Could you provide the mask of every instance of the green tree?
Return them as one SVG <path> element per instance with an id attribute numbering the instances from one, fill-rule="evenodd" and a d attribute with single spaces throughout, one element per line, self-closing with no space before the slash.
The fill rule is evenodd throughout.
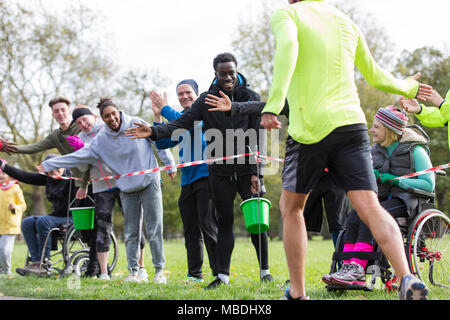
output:
<path id="1" fill-rule="evenodd" d="M 49 110 L 48 101 L 58 95 L 68 96 L 73 101 L 85 102 L 90 100 L 90 87 L 101 86 L 102 80 L 111 75 L 113 68 L 111 61 L 99 51 L 97 46 L 88 41 L 88 37 L 96 27 L 94 16 L 89 10 L 82 6 L 74 7 L 63 16 L 52 15 L 45 6 L 28 8 L 14 1 L 1 1 L 0 6 L 0 135 L 10 137 L 19 144 L 29 144 L 40 140 L 56 127 Z M 43 154 L 12 156 L 13 162 L 26 170 L 34 170 L 34 166 L 41 161 Z M 32 191 L 32 201 L 27 201 L 30 207 L 28 211 L 37 214 L 45 212 L 42 193 L 42 188 L 34 187 Z"/>
<path id="2" fill-rule="evenodd" d="M 133 115 L 139 115 L 150 122 L 151 116 L 148 106 L 147 92 L 151 88 L 158 88 L 169 82 L 155 70 L 148 72 L 144 70 L 129 70 L 118 65 L 110 54 L 113 45 L 101 23 L 101 16 L 78 2 L 69 2 L 62 11 L 55 10 L 44 1 L 18 3 L 18 1 L 4 0 L 0 2 L 0 136 L 9 138 L 20 144 L 30 144 L 41 140 L 58 126 L 52 118 L 48 102 L 51 98 L 61 95 L 68 97 L 74 105 L 82 103 L 94 108 L 100 96 L 110 96 L 127 112 Z M 22 186 L 28 207 L 27 214 L 39 215 L 48 212 L 48 203 L 44 202 L 43 187 Z M 8 156 L 1 154 L 12 164 L 18 166 L 25 170 L 35 171 L 35 166 L 40 163 L 45 154 L 40 153 L 32 155 L 18 155 Z M 122 216 L 117 211 L 116 216 Z M 115 229 L 122 229 L 120 225 Z M 116 221 L 120 224 L 122 219 Z"/>

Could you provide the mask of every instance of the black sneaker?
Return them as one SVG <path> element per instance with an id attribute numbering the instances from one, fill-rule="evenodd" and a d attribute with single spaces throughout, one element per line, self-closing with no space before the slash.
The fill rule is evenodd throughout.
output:
<path id="1" fill-rule="evenodd" d="M 208 285 L 208 286 L 203 289 L 208 290 L 216 289 L 219 286 L 223 284 L 226 284 L 218 277 L 213 281 Z"/>
<path id="2" fill-rule="evenodd" d="M 265 276 L 261 278 L 261 282 L 272 282 L 273 280 L 273 278 L 271 274 L 266 274 Z"/>

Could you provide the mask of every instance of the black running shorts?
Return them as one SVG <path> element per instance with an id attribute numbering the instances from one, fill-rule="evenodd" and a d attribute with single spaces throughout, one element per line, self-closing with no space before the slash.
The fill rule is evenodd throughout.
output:
<path id="1" fill-rule="evenodd" d="M 302 144 L 289 137 L 286 143 L 285 161 L 282 173 L 282 187 L 290 192 L 307 194 L 316 186 L 320 179 L 325 168 L 327 167 L 331 178 L 338 188 L 341 188 L 347 191 L 352 190 L 372 190 L 377 192 L 377 186 L 373 170 L 370 148 L 370 143 L 367 126 L 364 124 L 357 124 L 337 128 L 319 142 L 314 144 Z"/>

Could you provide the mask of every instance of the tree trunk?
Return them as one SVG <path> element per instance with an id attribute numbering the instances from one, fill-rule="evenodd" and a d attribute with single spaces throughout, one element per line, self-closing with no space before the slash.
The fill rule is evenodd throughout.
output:
<path id="1" fill-rule="evenodd" d="M 44 196 L 42 188 L 38 186 L 33 186 L 33 192 L 32 196 L 33 206 L 33 210 L 31 215 L 41 215 L 46 214 L 46 207 L 44 201 Z"/>

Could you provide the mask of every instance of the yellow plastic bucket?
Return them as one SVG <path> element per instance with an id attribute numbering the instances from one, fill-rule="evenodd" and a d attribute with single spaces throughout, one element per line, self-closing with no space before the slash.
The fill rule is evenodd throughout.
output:
<path id="1" fill-rule="evenodd" d="M 263 233 L 269 229 L 269 211 L 271 206 L 271 202 L 267 199 L 263 198 L 252 198 L 244 201 L 239 205 L 242 211 L 244 216 L 245 226 L 248 232 L 252 234 L 256 234 Z M 259 209 L 260 214 L 258 216 L 258 200 L 259 202 Z"/>
<path id="2" fill-rule="evenodd" d="M 95 213 L 94 207 L 74 207 L 76 208 L 72 208 L 68 209 L 72 212 L 73 224 L 74 222 L 74 228 L 77 230 L 89 230 L 94 228 L 94 211 Z"/>

